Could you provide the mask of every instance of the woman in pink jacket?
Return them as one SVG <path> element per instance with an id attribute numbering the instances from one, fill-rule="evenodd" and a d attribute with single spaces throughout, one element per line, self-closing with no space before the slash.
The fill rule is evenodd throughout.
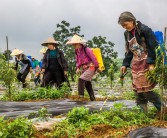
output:
<path id="1" fill-rule="evenodd" d="M 94 75 L 97 68 L 98 68 L 98 64 L 97 60 L 92 51 L 89 47 L 86 46 L 86 41 L 84 39 L 77 35 L 74 35 L 71 40 L 70 40 L 65 44 L 69 45 L 73 45 L 74 49 L 75 49 L 76 65 L 76 72 L 77 74 L 81 73 L 81 76 L 79 77 L 78 84 L 78 92 L 79 98 L 83 98 L 84 96 L 84 87 L 85 87 L 90 97 L 90 100 L 93 101 L 95 100 L 94 92 L 92 86 L 91 80 Z"/>

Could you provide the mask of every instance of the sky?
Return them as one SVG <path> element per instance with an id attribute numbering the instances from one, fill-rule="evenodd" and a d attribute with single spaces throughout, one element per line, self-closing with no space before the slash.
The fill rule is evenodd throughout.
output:
<path id="1" fill-rule="evenodd" d="M 167 0 L 0 0 L 0 48 L 3 52 L 6 48 L 6 36 L 8 36 L 9 44 L 9 49 L 12 50 L 16 48 L 23 50 L 26 55 L 31 55 L 39 60 L 42 58 L 42 54 L 40 54 L 41 44 L 44 41 L 49 37 L 51 37 L 56 30 L 56 24 L 60 23 L 63 20 L 69 22 L 71 27 L 81 26 L 81 34 L 84 34 L 84 39 L 89 40 L 96 36 L 102 36 L 107 37 L 107 40 L 115 43 L 114 50 L 118 52 L 118 57 L 123 58 L 125 50 L 124 45 L 124 36 L 123 34 L 125 30 L 118 24 L 118 19 L 120 14 L 125 11 L 129 11 L 133 13 L 136 19 L 149 26 L 154 31 L 160 31 L 164 32 L 164 27 L 167 27 Z"/>

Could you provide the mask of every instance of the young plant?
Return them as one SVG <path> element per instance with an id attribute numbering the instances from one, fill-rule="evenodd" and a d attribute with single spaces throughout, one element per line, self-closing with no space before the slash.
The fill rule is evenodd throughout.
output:
<path id="1" fill-rule="evenodd" d="M 4 81 L 3 82 L 3 85 L 7 87 L 8 88 L 6 92 L 6 96 L 8 96 L 11 101 L 12 98 L 12 93 L 14 89 L 14 86 L 13 86 L 16 76 L 16 75 L 15 71 L 11 68 L 9 66 L 7 63 L 4 55 L 0 53 L 0 80 Z"/>

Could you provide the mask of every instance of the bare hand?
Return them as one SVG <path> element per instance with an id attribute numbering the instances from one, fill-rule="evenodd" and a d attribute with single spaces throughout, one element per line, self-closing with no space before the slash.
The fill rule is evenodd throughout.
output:
<path id="1" fill-rule="evenodd" d="M 44 73 L 45 71 L 45 69 L 43 69 L 42 68 L 41 73 Z"/>
<path id="2" fill-rule="evenodd" d="M 98 67 L 96 71 L 99 73 L 102 72 Z"/>
<path id="3" fill-rule="evenodd" d="M 76 74 L 79 74 L 80 73 L 80 69 L 79 68 L 76 70 Z"/>
<path id="4" fill-rule="evenodd" d="M 154 69 L 154 65 L 153 64 L 149 64 L 149 71 L 153 70 Z"/>
<path id="5" fill-rule="evenodd" d="M 127 67 L 126 66 L 122 66 L 120 69 L 121 73 L 123 74 L 127 71 Z"/>
<path id="6" fill-rule="evenodd" d="M 32 73 L 33 71 L 31 67 L 30 68 L 29 72 Z"/>
<path id="7" fill-rule="evenodd" d="M 66 76 L 67 75 L 67 71 L 64 71 L 64 75 Z"/>

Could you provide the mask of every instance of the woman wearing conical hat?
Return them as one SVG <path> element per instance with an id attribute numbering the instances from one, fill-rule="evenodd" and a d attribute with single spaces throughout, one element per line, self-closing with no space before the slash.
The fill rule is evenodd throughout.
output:
<path id="1" fill-rule="evenodd" d="M 81 73 L 81 75 L 78 81 L 78 94 L 81 99 L 84 97 L 84 87 L 86 87 L 86 89 L 90 97 L 90 100 L 93 101 L 95 100 L 94 92 L 92 86 L 91 80 L 94 75 L 97 68 L 98 68 L 98 64 L 97 60 L 92 51 L 89 47 L 86 46 L 86 41 L 84 39 L 77 35 L 74 35 L 71 40 L 70 40 L 65 44 L 68 45 L 73 45 L 74 49 L 75 49 L 76 65 L 77 69 L 76 70 L 76 74 Z"/>
<path id="2" fill-rule="evenodd" d="M 11 54 L 11 56 L 15 56 L 15 62 L 16 62 L 15 66 L 15 70 L 19 69 L 18 68 L 18 64 L 19 66 L 20 64 L 21 68 L 18 73 L 17 75 L 17 79 L 22 82 L 22 87 L 25 88 L 28 84 L 26 82 L 26 78 L 29 72 L 32 72 L 32 68 L 30 60 L 29 60 L 25 54 L 23 54 L 23 51 L 18 49 L 14 49 Z"/>
<path id="3" fill-rule="evenodd" d="M 67 80 L 65 78 L 67 74 L 68 65 L 63 53 L 57 46 L 58 46 L 58 42 L 56 41 L 52 38 L 48 38 L 45 42 L 42 43 L 42 46 L 46 46 L 48 48 L 45 54 L 44 54 L 42 66 L 42 71 L 44 74 L 43 81 L 41 86 L 43 87 L 47 87 L 54 83 L 56 83 L 58 88 L 61 87 L 62 83 Z"/>

